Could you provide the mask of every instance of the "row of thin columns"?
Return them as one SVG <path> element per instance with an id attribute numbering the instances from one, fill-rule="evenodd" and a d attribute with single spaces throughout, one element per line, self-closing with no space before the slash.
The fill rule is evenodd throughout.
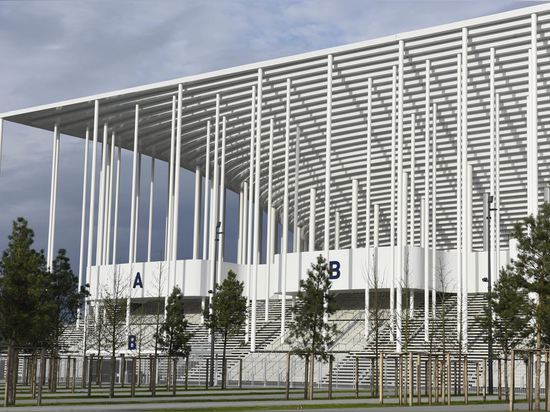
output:
<path id="1" fill-rule="evenodd" d="M 403 250 L 409 239 L 414 245 L 414 173 L 410 174 L 411 207 L 409 221 L 405 204 L 408 175 L 403 169 L 403 63 L 404 43 L 400 40 L 398 66 L 392 70 L 392 143 L 390 244 L 394 254 L 397 245 L 398 252 L 391 281 L 391 322 L 393 335 L 395 318 L 394 290 L 397 289 L 397 312 L 402 309 L 401 294 L 403 275 Z M 457 56 L 457 202 L 457 258 L 459 292 L 458 307 L 463 317 L 460 327 L 465 335 L 467 327 L 467 255 L 471 248 L 471 167 L 467 159 L 467 56 L 468 31 L 463 28 L 462 53 Z M 252 315 L 254 324 L 260 238 L 259 171 L 262 111 L 262 70 L 258 71 L 257 99 L 253 89 L 251 134 L 250 179 L 242 186 L 240 239 L 247 239 L 239 242 L 239 260 L 249 264 L 247 294 L 253 300 Z M 114 201 L 115 205 L 113 253 L 110 257 L 114 162 L 116 142 L 114 132 L 109 145 L 108 125 L 104 123 L 100 176 L 96 255 L 96 264 L 116 263 L 116 241 L 120 163 L 120 146 L 118 153 Z M 430 60 L 426 64 L 426 138 L 424 196 L 421 200 L 422 217 L 421 244 L 425 248 L 424 263 L 429 268 L 428 238 L 431 225 L 431 250 L 436 251 L 436 243 L 437 106 L 430 101 Z M 529 51 L 529 90 L 527 101 L 528 213 L 536 213 L 538 200 L 537 149 L 537 17 L 533 13 L 531 44 Z M 182 86 L 178 85 L 178 96 L 173 98 L 169 193 L 169 209 L 167 221 L 167 257 L 175 269 L 178 218 L 179 198 L 179 165 L 181 161 L 181 136 Z M 215 220 L 223 221 L 225 144 L 222 142 L 221 185 L 218 181 L 219 94 L 216 101 L 214 172 L 214 188 L 205 187 L 204 210 L 210 209 L 210 217 L 204 219 L 203 244 L 203 258 L 213 253 L 214 245 L 207 247 L 205 233 L 211 233 L 210 242 L 215 240 Z M 499 121 L 500 100 L 494 85 L 495 49 L 490 50 L 490 191 L 495 197 L 497 208 L 500 200 L 499 161 L 500 156 Z M 330 208 L 332 93 L 333 57 L 328 55 L 327 75 L 326 152 L 324 213 L 324 248 L 327 259 L 330 246 Z M 129 263 L 135 263 L 139 206 L 140 166 L 139 143 L 139 106 L 136 104 L 132 177 L 132 198 L 129 249 Z M 94 237 L 97 146 L 99 129 L 99 103 L 95 100 L 92 136 L 92 163 L 89 204 L 87 264 L 92 265 L 92 246 Z M 54 134 L 47 262 L 51 268 L 54 253 L 56 197 L 59 156 L 59 130 L 56 124 Z M 285 327 L 286 289 L 286 255 L 288 251 L 288 220 L 289 170 L 287 157 L 285 161 L 282 249 L 283 319 L 281 333 Z M 84 253 L 87 189 L 89 128 L 86 134 L 85 162 L 83 183 L 79 280 L 81 285 L 84 273 Z M 294 192 L 294 251 L 299 250 L 300 243 L 297 206 L 299 170 L 299 128 L 296 129 L 296 142 Z M 200 192 L 200 171 L 197 166 L 195 181 L 195 204 L 193 246 L 193 258 L 199 258 Z M 270 189 L 268 197 L 268 261 L 270 266 L 273 256 L 274 216 Z M 147 256 L 151 260 L 154 178 L 154 159 L 151 170 Z M 309 250 L 315 250 L 315 188 L 310 188 Z M 491 233 L 496 263 L 493 270 L 498 271 L 500 233 L 498 212 Z M 290 78 L 287 82 L 285 145 L 287 152 L 290 148 Z M 436 257 L 432 251 L 431 261 L 432 283 L 432 311 L 435 311 Z M 425 331 L 428 339 L 428 270 L 425 272 Z M 352 248 L 357 246 L 357 209 L 352 210 Z M 367 175 L 367 233 L 370 230 L 370 171 Z M 352 204 L 357 205 L 359 182 L 355 179 L 352 183 Z M 432 137 L 431 186 L 429 180 L 429 163 L 430 117 Z M 269 179 L 272 179 L 272 128 L 271 123 Z M 372 82 L 369 78 L 369 118 L 368 132 L 370 140 L 370 103 Z M 414 143 L 415 115 L 411 119 L 412 139 Z M 210 185 L 208 160 L 206 170 L 206 186 Z M 0 151 L 3 125 L 0 121 Z M 335 244 L 339 246 L 338 230 L 335 235 Z M 365 292 L 367 302 L 369 287 L 366 281 Z M 399 346 L 400 330 L 399 324 L 396 330 Z M 223 251 L 222 242 L 219 246 L 220 259 Z M 269 297 L 269 280 L 265 290 Z M 416 166 L 411 159 L 411 171 Z M 336 225 L 340 223 L 336 212 Z M 370 232 L 366 244 L 370 245 Z M 245 213 L 247 200 L 249 212 Z M 269 314 L 266 304 L 265 317 Z"/>

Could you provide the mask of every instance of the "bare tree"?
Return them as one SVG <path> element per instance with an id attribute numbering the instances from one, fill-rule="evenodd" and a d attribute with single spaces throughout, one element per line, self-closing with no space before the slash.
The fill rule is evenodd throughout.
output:
<path id="1" fill-rule="evenodd" d="M 384 317 L 384 311 L 382 303 L 382 294 L 381 292 L 382 286 L 377 269 L 377 255 L 375 252 L 373 259 L 372 270 L 370 270 L 370 275 L 367 280 L 369 287 L 370 296 L 369 315 L 369 325 L 370 331 L 369 338 L 373 335 L 374 352 L 376 361 L 374 363 L 376 366 L 372 372 L 374 382 L 377 382 L 378 378 L 379 368 L 378 362 L 380 345 L 380 339 L 383 325 L 385 320 Z M 375 390 L 375 394 L 378 394 L 378 385 L 374 385 Z"/>
<path id="2" fill-rule="evenodd" d="M 410 276 L 409 253 L 408 248 L 405 248 L 404 255 L 404 265 L 403 270 L 404 276 L 402 282 L 402 298 L 405 303 L 402 307 L 402 311 L 396 315 L 401 317 L 402 333 L 401 332 L 402 340 L 402 347 L 404 351 L 409 351 L 412 338 L 412 323 L 414 300 L 413 293 L 410 288 Z"/>
<path id="3" fill-rule="evenodd" d="M 129 282 L 128 277 L 123 276 L 115 265 L 113 272 L 112 287 L 105 287 L 103 303 L 104 309 L 104 320 L 105 340 L 106 344 L 110 351 L 112 361 L 109 397 L 114 397 L 114 389 L 116 373 L 116 353 L 125 346 L 127 338 L 127 324 L 126 320 L 129 291 Z"/>

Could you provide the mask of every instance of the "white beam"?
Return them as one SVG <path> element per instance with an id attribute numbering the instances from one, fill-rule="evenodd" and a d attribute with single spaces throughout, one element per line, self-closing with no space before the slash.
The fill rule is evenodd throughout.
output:
<path id="1" fill-rule="evenodd" d="M 139 148 L 138 150 L 139 138 L 139 106 L 137 103 L 135 106 L 134 133 L 133 151 L 132 174 L 131 206 L 130 227 L 129 252 L 128 262 L 131 264 L 135 262 L 135 249 L 134 249 L 136 233 L 136 202 L 138 166 Z"/>
<path id="2" fill-rule="evenodd" d="M 424 131 L 425 135 L 424 152 L 424 203 L 425 207 L 424 226 L 424 237 L 423 241 L 424 253 L 424 337 L 426 343 L 429 339 L 429 245 L 428 241 L 429 237 L 428 232 L 429 222 L 428 224 L 429 214 L 429 162 L 430 140 L 430 75 L 430 60 L 425 60 L 425 96 Z"/>
<path id="3" fill-rule="evenodd" d="M 281 257 L 281 281 L 282 287 L 281 322 L 281 342 L 284 342 L 284 336 L 286 325 L 286 280 L 288 244 L 288 224 L 289 204 L 288 200 L 289 184 L 289 156 L 285 156 L 284 161 L 284 177 L 283 200 L 283 211 Z M 290 147 L 290 102 L 291 80 L 287 78 L 286 85 L 286 103 L 285 126 L 285 153 L 289 153 Z"/>
<path id="4" fill-rule="evenodd" d="M 197 164 L 195 168 L 195 182 L 194 187 L 195 191 L 194 196 L 194 213 L 193 236 L 193 259 L 198 259 L 199 257 L 200 226 L 201 206 L 201 182 L 202 178 L 200 168 L 201 167 Z"/>
<path id="5" fill-rule="evenodd" d="M 293 197 L 293 252 L 298 252 L 298 243 L 300 242 L 300 238 L 298 235 L 298 213 L 299 191 L 300 167 L 300 128 L 296 126 L 295 147 L 294 168 Z"/>
<path id="6" fill-rule="evenodd" d="M 50 195 L 49 221 L 48 232 L 47 257 L 47 266 L 48 270 L 52 270 L 52 265 L 54 258 L 55 228 L 56 205 L 58 172 L 59 152 L 59 146 L 60 134 L 58 125 L 56 123 L 54 127 L 52 146 L 51 180 Z"/>
<path id="7" fill-rule="evenodd" d="M 147 255 L 147 261 L 151 263 L 152 255 L 152 241 L 153 237 L 152 234 L 153 230 L 154 194 L 155 170 L 155 159 L 153 156 L 151 159 L 150 179 L 149 186 L 149 190 L 148 227 L 148 232 Z"/>
<path id="8" fill-rule="evenodd" d="M 87 203 L 88 159 L 90 130 L 87 126 L 86 131 L 84 154 L 84 168 L 82 184 L 82 198 L 81 215 L 80 238 L 79 260 L 78 279 L 78 290 L 80 290 L 83 283 L 84 261 L 85 229 L 86 231 L 86 203 Z M 79 308 L 77 322 L 80 320 L 80 306 Z"/>
<path id="9" fill-rule="evenodd" d="M 315 222 L 316 210 L 315 211 L 316 203 L 316 189 L 312 187 L 310 190 L 310 194 L 309 217 L 309 252 L 315 251 L 315 242 L 316 226 Z"/>
<path id="10" fill-rule="evenodd" d="M 114 226 L 113 237 L 112 260 L 112 265 L 116 264 L 117 260 L 117 248 L 118 230 L 119 204 L 120 182 L 121 165 L 122 149 L 120 145 L 118 148 L 117 164 L 116 173 L 115 194 L 114 217 L 114 221 L 113 228 Z"/>
<path id="11" fill-rule="evenodd" d="M 330 198 L 331 176 L 331 155 L 332 125 L 332 94 L 333 56 L 328 54 L 327 59 L 327 82 L 326 99 L 327 97 L 326 110 L 325 163 L 324 213 L 324 247 L 325 259 L 329 260 L 330 238 Z"/>
<path id="12" fill-rule="evenodd" d="M 205 185 L 204 190 L 203 223 L 203 240 L 202 259 L 205 260 L 209 258 L 208 242 L 209 238 L 209 196 L 211 192 L 210 173 L 210 147 L 211 125 L 210 121 L 207 121 L 206 132 L 206 143 L 205 166 L 205 177 L 204 181 Z"/>
<path id="13" fill-rule="evenodd" d="M 357 179 L 352 179 L 352 190 L 351 213 L 351 249 L 357 249 L 357 241 L 358 219 L 358 193 L 359 187 Z"/>
<path id="14" fill-rule="evenodd" d="M 267 213 L 267 234 L 266 238 L 267 242 L 266 249 L 266 266 L 267 264 L 265 287 L 265 298 L 264 321 L 268 321 L 269 315 L 270 281 L 271 281 L 271 267 L 273 262 L 274 252 L 273 231 L 274 233 L 273 223 L 275 214 L 272 205 L 273 201 L 272 196 L 273 172 L 273 152 L 274 130 L 274 120 L 272 116 L 270 119 L 269 138 L 268 176 Z"/>
<path id="15" fill-rule="evenodd" d="M 222 283 L 222 262 L 224 261 L 225 231 L 225 175 L 226 153 L 226 119 L 225 115 L 222 119 L 221 151 L 220 166 L 219 202 L 218 211 L 218 220 L 220 223 L 220 227 L 221 235 L 219 236 L 217 260 L 218 260 L 216 279 L 218 283 Z"/>

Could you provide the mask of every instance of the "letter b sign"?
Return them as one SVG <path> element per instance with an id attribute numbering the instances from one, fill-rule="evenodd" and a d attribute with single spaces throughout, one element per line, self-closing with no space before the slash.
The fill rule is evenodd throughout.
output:
<path id="1" fill-rule="evenodd" d="M 136 350 L 137 348 L 136 336 L 134 335 L 129 335 L 128 338 L 128 350 Z"/>
<path id="2" fill-rule="evenodd" d="M 335 280 L 339 278 L 341 274 L 340 269 L 340 262 L 338 261 L 330 261 L 329 264 L 329 279 L 331 280 Z"/>

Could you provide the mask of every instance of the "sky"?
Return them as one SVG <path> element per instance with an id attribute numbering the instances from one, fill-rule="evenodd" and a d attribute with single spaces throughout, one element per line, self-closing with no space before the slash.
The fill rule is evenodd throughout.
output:
<path id="1" fill-rule="evenodd" d="M 243 0 L 123 1 L 5 1 L 0 1 L 0 113 L 17 109 L 115 90 L 344 44 L 539 4 L 533 1 L 482 0 L 406 0 L 315 0 L 247 1 Z M 12 221 L 19 216 L 27 218 L 35 233 L 35 248 L 46 248 L 48 225 L 52 137 L 50 133 L 5 122 L 0 177 L 0 250 L 6 249 Z M 83 161 L 84 146 L 80 139 L 62 136 L 60 157 L 55 248 L 66 247 L 75 267 L 79 254 Z M 193 199 L 183 195 L 180 213 L 181 227 L 180 258 L 191 258 L 192 246 L 189 237 L 182 234 L 192 233 Z M 154 210 L 153 259 L 159 259 L 162 254 L 165 209 L 160 205 Z M 139 229 L 138 260 L 146 259 L 147 190 L 144 184 Z M 119 228 L 120 260 L 128 255 L 129 218 L 121 220 Z M 231 245 L 236 235 L 236 219 L 227 219 L 226 238 Z M 129 155 L 124 154 L 121 180 L 130 181 L 131 167 Z M 238 196 L 229 195 L 227 216 L 237 216 Z M 128 184 L 121 192 L 121 209 L 129 210 L 130 194 Z M 182 174 L 182 187 L 193 187 L 193 176 L 186 172 Z M 165 166 L 160 165 L 156 177 L 158 182 L 166 182 Z M 142 182 L 148 181 L 148 162 L 144 161 Z M 227 248 L 227 260 L 234 260 L 235 250 Z M 155 196 L 161 197 L 162 189 L 158 184 Z"/>

